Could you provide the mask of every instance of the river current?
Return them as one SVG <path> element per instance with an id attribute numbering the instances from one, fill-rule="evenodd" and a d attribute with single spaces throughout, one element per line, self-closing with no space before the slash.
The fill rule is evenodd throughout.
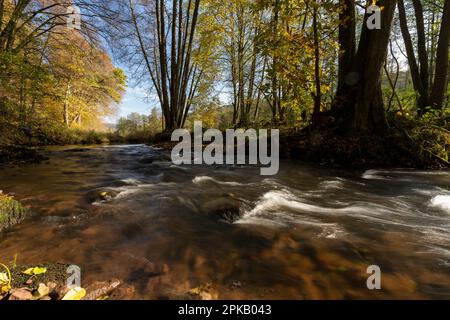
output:
<path id="1" fill-rule="evenodd" d="M 160 151 L 144 145 L 82 147 L 55 147 L 46 149 L 49 160 L 39 164 L 0 168 L 0 190 L 13 194 L 26 205 L 31 214 L 23 223 L 0 235 L 0 262 L 10 262 L 16 254 L 19 263 L 60 262 L 79 265 L 82 269 L 82 284 L 116 278 L 134 288 L 133 299 L 181 299 L 190 289 L 208 284 L 213 292 L 213 298 L 228 299 L 450 299 L 450 171 L 385 170 L 353 171 L 324 168 L 290 160 L 281 161 L 279 174 L 272 177 L 261 177 L 259 168 L 248 166 L 176 166 L 159 155 Z M 382 290 L 369 290 L 366 285 L 367 267 L 378 265 L 382 272 Z"/>

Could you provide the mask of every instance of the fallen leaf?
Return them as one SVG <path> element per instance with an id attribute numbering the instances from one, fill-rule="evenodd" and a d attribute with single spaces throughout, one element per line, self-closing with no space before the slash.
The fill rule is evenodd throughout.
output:
<path id="1" fill-rule="evenodd" d="M 86 294 L 86 290 L 82 288 L 78 287 L 77 287 L 70 290 L 69 291 L 62 299 L 63 300 L 81 300 Z"/>
<path id="2" fill-rule="evenodd" d="M 30 268 L 22 272 L 23 274 L 30 275 L 30 276 L 43 274 L 47 272 L 47 268 L 43 267 L 33 267 L 35 268 Z"/>
<path id="3" fill-rule="evenodd" d="M 199 288 L 194 288 L 192 289 L 188 292 L 192 295 L 199 295 L 201 291 L 201 289 Z"/>
<path id="4" fill-rule="evenodd" d="M 18 288 L 20 289 L 15 289 L 11 291 L 11 295 L 9 299 L 12 300 L 32 300 L 33 298 L 33 296 L 31 292 L 25 288 Z"/>
<path id="5" fill-rule="evenodd" d="M 9 278 L 7 273 L 0 273 L 0 285 L 4 285 L 9 283 Z"/>
<path id="6" fill-rule="evenodd" d="M 7 284 L 0 287 L 0 294 L 5 294 L 9 292 L 10 288 L 11 287 Z"/>
<path id="7" fill-rule="evenodd" d="M 56 287 L 57 289 L 57 284 L 53 282 L 48 282 L 47 285 L 48 289 L 49 287 L 49 292 L 51 292 L 55 291 Z"/>
<path id="8" fill-rule="evenodd" d="M 6 271 L 6 273 L 1 273 L 0 288 L 0 293 L 1 295 L 6 294 L 10 291 L 11 287 L 11 274 L 9 268 L 5 265 L 1 263 L 0 262 L 0 266 L 2 266 Z"/>
<path id="9" fill-rule="evenodd" d="M 201 292 L 199 295 L 202 301 L 203 300 L 213 300 L 213 298 L 211 294 L 207 292 Z"/>
<path id="10" fill-rule="evenodd" d="M 39 299 L 43 297 L 48 295 L 50 293 L 50 289 L 45 285 L 46 284 L 40 283 L 38 287 L 37 292 L 36 298 Z"/>

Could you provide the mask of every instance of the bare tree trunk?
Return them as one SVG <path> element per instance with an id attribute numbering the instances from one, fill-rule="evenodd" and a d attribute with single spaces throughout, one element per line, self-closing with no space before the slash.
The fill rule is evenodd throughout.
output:
<path id="1" fill-rule="evenodd" d="M 444 107 L 444 103 L 445 93 L 447 88 L 447 84 L 449 64 L 449 53 L 450 31 L 450 1 L 446 0 L 444 6 L 444 10 L 441 25 L 436 58 L 436 66 L 435 77 L 432 91 L 431 96 L 431 103 L 433 108 L 437 109 L 441 109 Z"/>
<path id="2" fill-rule="evenodd" d="M 415 14 L 417 30 L 417 37 L 418 51 L 420 70 L 420 76 L 423 88 L 423 91 L 420 98 L 420 113 L 424 114 L 426 110 L 425 110 L 429 105 L 429 65 L 428 56 L 426 48 L 426 40 L 424 22 L 424 17 L 423 8 L 420 0 L 412 0 L 413 3 Z"/>
<path id="3" fill-rule="evenodd" d="M 4 4 L 5 0 L 0 0 L 0 31 L 2 30 L 3 26 L 4 9 Z"/>
<path id="4" fill-rule="evenodd" d="M 345 105 L 347 101 L 342 101 L 342 98 L 345 97 L 345 89 L 347 77 L 351 71 L 354 62 L 356 51 L 356 43 L 355 39 L 356 25 L 356 18 L 355 5 L 353 0 L 340 0 L 339 4 L 342 11 L 339 18 L 340 22 L 339 31 L 339 42 L 341 50 L 339 57 L 338 86 L 336 97 L 334 105 L 339 107 Z"/>
<path id="5" fill-rule="evenodd" d="M 317 125 L 320 114 L 321 108 L 321 90 L 320 67 L 320 48 L 318 30 L 318 20 L 317 22 L 318 14 L 318 7 L 319 3 L 316 2 L 314 5 L 313 12 L 313 30 L 315 58 L 315 87 L 314 100 L 313 121 L 313 125 Z"/>
<path id="6" fill-rule="evenodd" d="M 158 38 L 160 65 L 161 90 L 162 92 L 162 108 L 166 110 L 167 115 L 166 122 L 166 126 L 167 130 L 173 130 L 175 127 L 172 110 L 170 102 L 169 97 L 167 82 L 168 75 L 167 60 L 166 44 L 165 17 L 165 7 L 164 0 L 155 0 L 156 9 L 157 31 Z"/>
<path id="7" fill-rule="evenodd" d="M 66 126 L 69 127 L 70 123 L 69 122 L 69 103 L 71 86 L 71 82 L 72 81 L 68 80 L 66 88 L 64 104 L 63 115 L 63 119 Z"/>
<path id="8" fill-rule="evenodd" d="M 342 121 L 340 125 L 344 129 L 350 130 L 352 132 L 371 132 L 379 134 L 383 134 L 387 128 L 387 122 L 382 98 L 381 85 L 381 75 L 387 51 L 396 4 L 396 1 L 379 1 L 378 5 L 384 7 L 381 16 L 381 30 L 369 30 L 366 25 L 368 15 L 366 15 L 363 24 L 358 48 L 350 71 L 347 76 L 350 81 L 345 81 L 343 86 L 341 99 L 343 99 L 348 107 L 343 109 L 338 115 Z M 351 46 L 353 41 L 346 41 L 347 46 Z M 344 45 L 342 49 L 345 51 L 347 49 Z M 346 38 L 351 38 L 348 34 Z"/>
<path id="9" fill-rule="evenodd" d="M 278 90 L 279 86 L 278 79 L 278 58 L 276 53 L 273 54 L 272 69 L 272 112 L 273 122 L 277 121 L 277 117 L 280 107 L 281 107 L 279 101 L 280 99 Z M 280 8 L 280 0 L 275 0 L 274 6 L 273 29 L 273 34 L 275 41 L 278 37 L 279 14 Z"/>
<path id="10" fill-rule="evenodd" d="M 420 69 L 415 56 L 414 48 L 409 31 L 407 23 L 407 14 L 403 0 L 398 0 L 399 8 L 399 15 L 400 25 L 411 73 L 414 88 L 419 94 L 417 99 L 418 117 L 425 113 L 426 108 L 429 104 L 429 74 L 428 63 L 429 65 L 428 56 L 426 50 L 422 7 L 420 1 L 416 0 L 413 1 L 418 34 L 418 46 Z"/>

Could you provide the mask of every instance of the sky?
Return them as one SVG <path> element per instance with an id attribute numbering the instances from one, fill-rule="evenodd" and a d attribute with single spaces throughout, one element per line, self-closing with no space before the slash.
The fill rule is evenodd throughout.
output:
<path id="1" fill-rule="evenodd" d="M 145 88 L 141 87 L 128 87 L 125 95 L 122 102 L 119 106 L 120 107 L 119 116 L 125 116 L 131 113 L 136 112 L 143 114 L 149 114 L 152 108 L 157 105 L 156 101 L 152 101 L 147 98 L 148 94 Z"/>
<path id="2" fill-rule="evenodd" d="M 122 117 L 125 117 L 130 114 L 136 112 L 140 114 L 144 114 L 149 115 L 154 107 L 157 107 L 159 110 L 159 104 L 156 98 L 148 98 L 147 90 L 143 87 L 139 87 L 127 86 L 126 93 L 123 98 L 121 103 L 118 106 L 118 111 L 116 115 L 112 116 L 106 118 L 105 121 L 109 123 L 117 123 L 118 119 Z"/>

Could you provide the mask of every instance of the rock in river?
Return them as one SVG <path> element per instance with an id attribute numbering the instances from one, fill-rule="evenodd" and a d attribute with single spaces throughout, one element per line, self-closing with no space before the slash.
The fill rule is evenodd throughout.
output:
<path id="1" fill-rule="evenodd" d="M 116 197 L 119 193 L 118 191 L 114 190 L 97 190 L 99 189 L 88 192 L 86 196 L 87 201 L 92 204 L 111 200 Z"/>
<path id="2" fill-rule="evenodd" d="M 206 213 L 215 217 L 222 221 L 228 222 L 229 223 L 233 223 L 241 218 L 243 213 L 242 206 L 242 202 L 234 199 L 230 198 L 223 197 L 215 200 L 210 201 L 204 204 L 203 209 Z"/>
<path id="3" fill-rule="evenodd" d="M 17 201 L 11 196 L 4 194 L 0 191 L 0 231 L 11 227 L 21 222 L 25 217 L 25 211 L 21 204 Z"/>

